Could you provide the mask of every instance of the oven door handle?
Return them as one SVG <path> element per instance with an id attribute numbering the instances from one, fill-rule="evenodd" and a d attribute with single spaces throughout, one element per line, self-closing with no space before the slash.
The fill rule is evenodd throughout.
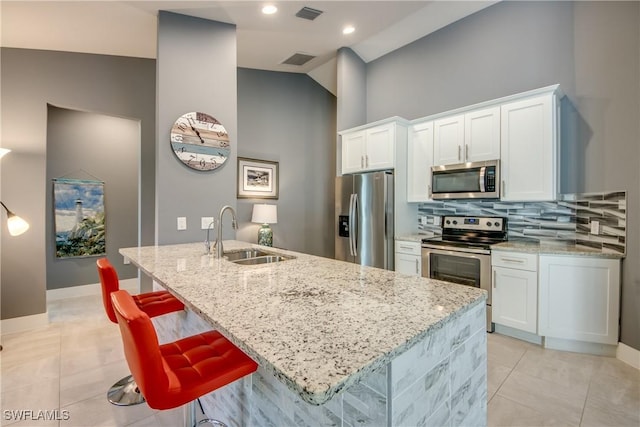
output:
<path id="1" fill-rule="evenodd" d="M 490 255 L 490 251 L 485 249 L 480 249 L 466 248 L 463 250 L 446 250 L 441 248 L 443 247 L 435 248 L 435 247 L 423 244 L 422 247 L 424 249 L 434 253 L 450 255 L 459 256 L 464 256 L 472 254 L 485 255 Z"/>

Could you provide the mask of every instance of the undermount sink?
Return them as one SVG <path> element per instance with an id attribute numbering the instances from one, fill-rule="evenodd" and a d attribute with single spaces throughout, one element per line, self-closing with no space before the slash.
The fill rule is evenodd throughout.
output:
<path id="1" fill-rule="evenodd" d="M 231 262 L 241 265 L 254 265 L 278 262 L 285 261 L 293 258 L 287 257 L 276 255 L 268 255 L 264 256 L 260 256 L 252 258 L 238 259 Z"/>
<path id="2" fill-rule="evenodd" d="M 229 261 L 241 265 L 254 265 L 279 262 L 291 259 L 293 257 L 284 256 L 271 253 L 256 249 L 246 249 L 244 250 L 225 252 L 223 256 Z"/>
<path id="3" fill-rule="evenodd" d="M 256 249 L 246 249 L 244 250 L 225 252 L 223 256 L 230 261 L 234 262 L 237 260 L 242 260 L 250 258 L 254 258 L 263 256 L 272 255 L 272 254 Z"/>

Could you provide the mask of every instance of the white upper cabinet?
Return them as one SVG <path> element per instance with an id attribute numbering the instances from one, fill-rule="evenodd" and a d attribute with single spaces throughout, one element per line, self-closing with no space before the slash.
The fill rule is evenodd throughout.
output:
<path id="1" fill-rule="evenodd" d="M 464 115 L 458 115 L 439 119 L 434 121 L 434 164 L 439 165 L 454 164 L 464 162 L 462 148 L 464 144 Z"/>
<path id="2" fill-rule="evenodd" d="M 437 119 L 434 123 L 435 130 L 434 145 L 434 165 L 443 165 L 477 161 L 494 160 L 500 158 L 500 106 L 494 106 L 473 111 L 463 114 Z"/>
<path id="3" fill-rule="evenodd" d="M 434 124 L 432 120 L 427 122 L 415 123 L 410 127 L 408 142 L 407 185 L 407 198 L 408 202 L 422 202 L 430 200 L 431 173 L 431 168 L 434 164 L 433 160 L 434 156 L 434 149 L 433 145 L 434 135 Z"/>
<path id="4" fill-rule="evenodd" d="M 501 199 L 511 201 L 547 201 L 556 200 L 558 191 L 557 170 L 558 154 L 558 104 L 555 92 L 503 104 L 501 108 L 501 135 L 502 139 L 501 150 Z"/>
<path id="5" fill-rule="evenodd" d="M 500 106 L 493 107 L 474 111 L 465 114 L 465 146 L 464 150 L 466 162 L 495 160 L 500 158 L 500 146 L 501 142 L 500 131 Z"/>
<path id="6" fill-rule="evenodd" d="M 391 169 L 395 168 L 396 161 L 395 157 L 396 151 L 396 122 L 388 122 L 382 124 L 363 129 L 351 130 L 340 132 L 342 139 L 342 173 L 345 174 L 376 170 Z"/>

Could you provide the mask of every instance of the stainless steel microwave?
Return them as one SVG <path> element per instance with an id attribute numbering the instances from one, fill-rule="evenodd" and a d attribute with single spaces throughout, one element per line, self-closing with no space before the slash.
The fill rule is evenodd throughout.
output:
<path id="1" fill-rule="evenodd" d="M 500 198 L 500 192 L 499 186 L 500 180 L 500 169 L 499 160 L 485 161 L 437 166 L 432 166 L 432 175 L 431 192 L 432 199 L 483 199 Z"/>

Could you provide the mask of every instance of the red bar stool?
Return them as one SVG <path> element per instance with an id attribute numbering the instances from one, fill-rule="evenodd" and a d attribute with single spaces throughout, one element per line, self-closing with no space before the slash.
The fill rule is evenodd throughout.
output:
<path id="1" fill-rule="evenodd" d="M 139 309 L 131 295 L 123 289 L 111 295 L 113 305 L 121 332 L 125 354 L 129 367 L 149 406 L 155 409 L 170 409 L 190 403 L 185 415 L 185 426 L 191 427 L 195 425 L 195 401 L 200 397 L 256 371 L 258 365 L 217 331 L 211 331 L 187 337 L 171 343 L 160 345 L 154 328 L 148 315 Z M 208 423 L 218 426 L 226 426 L 221 421 L 208 419 L 198 423 Z"/>
<path id="2" fill-rule="evenodd" d="M 147 293 L 139 294 L 133 297 L 136 305 L 149 316 L 153 317 L 166 314 L 184 309 L 184 304 L 174 297 L 167 291 L 156 291 Z M 107 258 L 102 258 L 97 260 L 97 267 L 101 283 L 103 304 L 108 317 L 113 323 L 117 323 L 117 319 L 111 301 L 111 293 L 119 290 L 119 281 L 117 273 L 115 269 Z M 120 406 L 128 406 L 143 403 L 145 399 L 139 390 L 132 376 L 128 375 L 117 382 L 109 389 L 107 396 L 110 403 Z"/>

